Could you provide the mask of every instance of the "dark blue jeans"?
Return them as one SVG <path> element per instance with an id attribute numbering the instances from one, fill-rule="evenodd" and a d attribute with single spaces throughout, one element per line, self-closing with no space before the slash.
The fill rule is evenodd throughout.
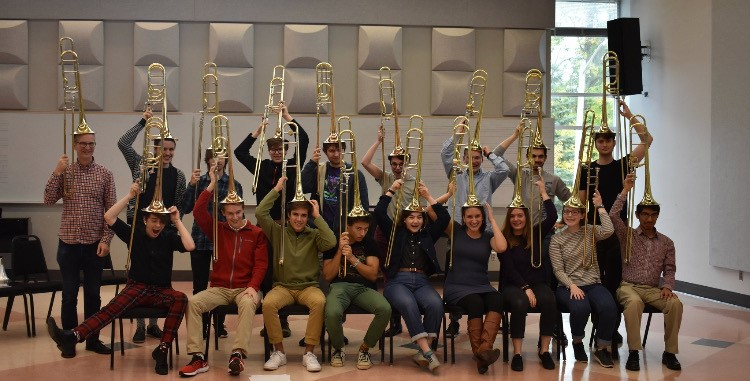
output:
<path id="1" fill-rule="evenodd" d="M 567 306 L 570 313 L 570 323 L 572 336 L 574 340 L 581 339 L 585 336 L 585 327 L 590 315 L 593 310 L 598 316 L 598 320 L 596 332 L 597 345 L 602 346 L 609 346 L 611 342 L 617 319 L 619 312 L 616 303 L 607 289 L 600 284 L 595 284 L 578 287 L 586 294 L 582 300 L 571 299 L 569 290 L 564 287 L 558 287 L 556 291 L 557 302 Z"/>
<path id="2" fill-rule="evenodd" d="M 399 272 L 396 276 L 389 280 L 384 289 L 384 295 L 394 309 L 398 310 L 406 323 L 412 341 L 425 337 L 437 337 L 444 314 L 443 302 L 441 297 L 429 282 L 427 276 L 421 273 Z M 424 322 L 421 318 L 424 313 Z"/>
<path id="3" fill-rule="evenodd" d="M 96 254 L 99 242 L 88 244 L 68 244 L 60 240 L 58 246 L 57 259 L 60 269 L 63 285 L 61 307 L 61 320 L 63 329 L 72 329 L 78 326 L 78 319 L 77 308 L 79 287 L 81 283 L 80 273 L 83 272 L 84 306 L 84 318 L 87 318 L 98 312 L 101 306 L 100 288 L 102 279 L 103 264 L 104 260 Z M 98 334 L 94 334 L 86 340 L 92 342 L 98 341 Z"/>

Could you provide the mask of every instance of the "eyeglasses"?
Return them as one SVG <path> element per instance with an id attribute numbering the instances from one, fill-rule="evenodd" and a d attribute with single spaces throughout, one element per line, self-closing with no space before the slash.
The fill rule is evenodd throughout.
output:
<path id="1" fill-rule="evenodd" d="M 78 145 L 82 147 L 85 147 L 92 148 L 96 146 L 96 142 L 77 142 Z"/>
<path id="2" fill-rule="evenodd" d="M 565 210 L 563 211 L 563 215 L 576 215 L 580 214 L 580 211 L 576 209 L 572 209 L 574 210 Z"/>
<path id="3" fill-rule="evenodd" d="M 277 152 L 281 152 L 284 150 L 281 148 L 273 148 L 268 150 L 270 151 L 268 152 L 274 152 L 279 153 Z"/>

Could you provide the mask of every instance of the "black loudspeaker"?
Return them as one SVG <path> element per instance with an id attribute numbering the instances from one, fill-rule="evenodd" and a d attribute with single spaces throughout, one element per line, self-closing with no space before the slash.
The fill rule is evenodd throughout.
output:
<path id="1" fill-rule="evenodd" d="M 641 58 L 642 60 L 641 50 L 639 18 L 619 18 L 607 22 L 608 49 L 616 53 L 619 61 L 619 67 L 620 95 L 626 95 L 639 94 L 643 92 Z"/>

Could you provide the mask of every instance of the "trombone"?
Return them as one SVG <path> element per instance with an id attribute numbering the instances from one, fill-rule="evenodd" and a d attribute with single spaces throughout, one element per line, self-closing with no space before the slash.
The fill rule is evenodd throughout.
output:
<path id="1" fill-rule="evenodd" d="M 260 133 L 258 137 L 258 153 L 256 157 L 256 161 L 254 171 L 254 179 L 252 189 L 253 194 L 257 193 L 258 182 L 260 177 L 259 172 L 265 146 L 265 127 L 269 114 L 275 110 L 284 99 L 284 89 L 285 67 L 282 65 L 278 65 L 273 68 L 272 78 L 269 84 L 269 92 L 268 101 L 264 108 L 263 121 Z M 281 113 L 278 113 L 278 119 L 276 128 L 274 138 L 281 138 L 283 121 Z"/>
<path id="2" fill-rule="evenodd" d="M 219 115 L 218 75 L 217 67 L 215 63 L 211 62 L 207 62 L 204 66 L 204 74 L 202 78 L 202 109 L 200 113 L 198 138 L 197 157 L 196 168 L 200 169 L 202 158 L 202 144 L 204 121 L 205 115 L 212 112 L 214 116 Z M 197 191 L 195 196 L 197 199 Z"/>
<path id="3" fill-rule="evenodd" d="M 308 203 L 303 194 L 301 182 L 301 167 L 298 137 L 299 126 L 292 122 L 285 122 L 280 131 L 280 136 L 287 135 L 291 137 L 290 141 L 282 143 L 282 157 L 286 157 L 287 144 L 294 146 L 296 160 L 294 165 L 288 165 L 288 160 L 282 160 L 282 166 L 281 173 L 286 175 L 288 167 L 294 167 L 296 172 L 296 180 L 293 200 L 289 202 L 290 205 L 294 203 Z M 283 266 L 284 262 L 285 242 L 285 237 L 287 233 L 285 224 L 282 224 L 279 247 L 280 248 L 279 265 Z M 281 217 L 286 220 L 286 201 L 287 183 L 285 182 L 282 188 L 281 196 Z"/>
<path id="4" fill-rule="evenodd" d="M 575 178 L 573 190 L 579 190 L 585 167 L 586 184 L 589 184 L 586 188 L 584 199 L 580 199 L 577 191 L 573 193 L 570 199 L 563 204 L 568 207 L 585 210 L 585 219 L 583 229 L 583 258 L 582 265 L 584 269 L 590 269 L 594 264 L 596 260 L 596 252 L 595 248 L 596 240 L 594 232 L 591 235 L 591 240 L 588 239 L 589 229 L 595 229 L 597 213 L 595 210 L 590 224 L 588 218 L 590 207 L 590 183 L 594 182 L 594 189 L 598 189 L 599 169 L 597 166 L 592 176 L 592 166 L 591 166 L 594 143 L 594 128 L 595 112 L 589 109 L 585 112 L 581 140 L 579 147 L 578 162 L 578 170 Z"/>
<path id="5" fill-rule="evenodd" d="M 67 155 L 68 120 L 72 129 L 71 148 L 71 157 L 69 163 L 75 163 L 75 136 L 95 133 L 89 127 L 85 117 L 85 111 L 83 105 L 83 97 L 81 87 L 78 56 L 75 51 L 73 38 L 67 37 L 63 37 L 59 40 L 60 62 L 62 78 L 63 102 L 63 138 L 64 154 Z M 72 195 L 74 188 L 74 172 L 71 168 L 69 184 L 67 177 L 64 172 L 63 185 L 63 198 Z M 78 120 L 76 123 L 76 107 L 78 110 Z"/>
<path id="6" fill-rule="evenodd" d="M 649 150 L 647 145 L 646 147 L 643 164 L 635 163 L 631 161 L 628 162 L 629 172 L 634 173 L 639 166 L 645 166 L 644 191 L 643 199 L 638 205 L 651 206 L 659 206 L 658 202 L 653 198 L 650 181 Z M 640 115 L 635 115 L 630 118 L 630 127 L 629 152 L 633 152 L 634 145 L 645 144 L 643 138 L 648 136 L 649 132 L 646 126 L 646 122 L 644 117 Z M 628 265 L 632 252 L 634 215 L 635 211 L 635 193 L 632 189 L 628 194 L 627 204 L 629 216 L 628 220 L 629 228 L 627 231 L 624 256 L 624 262 Z M 638 135 L 640 143 L 633 144 L 633 135 Z M 636 127 L 641 127 L 645 130 L 641 133 L 636 132 Z"/>
<path id="7" fill-rule="evenodd" d="M 459 116 L 454 119 L 453 135 L 454 153 L 453 166 L 449 179 L 449 183 L 455 181 L 458 174 L 466 170 L 468 174 L 468 191 L 467 200 L 463 207 L 481 205 L 476 196 L 475 189 L 473 169 L 470 164 L 462 162 L 462 154 L 465 149 L 481 151 L 481 146 L 479 142 L 484 101 L 484 97 L 486 90 L 487 75 L 486 71 L 479 69 L 474 72 L 469 84 L 469 93 L 464 116 Z M 469 142 L 464 143 L 464 139 L 468 137 L 470 126 L 469 118 L 474 115 L 478 115 L 473 136 Z M 450 243 L 449 254 L 449 270 L 452 269 L 453 249 L 453 229 L 451 229 L 449 239 Z M 451 220 L 455 220 L 456 206 L 456 196 L 454 192 L 452 197 Z M 476 102 L 480 102 L 477 109 Z"/>
<path id="8" fill-rule="evenodd" d="M 326 105 L 330 106 L 329 112 L 330 116 L 330 133 L 323 143 L 338 143 L 338 134 L 336 130 L 335 103 L 333 79 L 333 72 L 332 65 L 326 62 L 322 62 L 316 65 L 316 124 L 317 128 L 316 143 L 316 148 L 320 147 L 320 130 L 321 124 L 320 115 Z M 321 182 L 317 181 L 318 185 L 317 194 L 322 195 Z M 320 164 L 316 169 L 316 179 L 320 179 Z"/>
<path id="9" fill-rule="evenodd" d="M 351 184 L 354 188 L 353 193 L 353 207 L 349 213 L 339 213 L 343 218 L 343 224 L 340 220 L 340 231 L 343 232 L 349 224 L 348 218 L 356 218 L 370 216 L 361 203 L 356 151 L 356 137 L 351 127 L 351 122 L 349 116 L 343 116 L 338 120 L 339 126 L 339 131 L 338 135 L 339 141 L 343 143 L 349 142 L 348 150 L 342 153 L 342 158 L 349 156 L 352 164 L 349 168 L 342 167 L 342 176 L 345 180 L 340 182 L 340 194 L 339 203 L 340 211 L 343 203 L 348 206 L 349 198 L 349 188 Z M 342 266 L 338 274 L 344 279 L 347 274 L 347 266 L 346 258 L 342 257 Z M 346 129 L 342 128 L 342 121 L 348 124 Z M 353 175 L 353 181 L 349 183 L 348 178 Z"/>
<path id="10" fill-rule="evenodd" d="M 416 170 L 415 187 L 418 187 L 421 179 L 421 169 L 423 146 L 424 139 L 422 130 L 424 121 L 423 117 L 418 115 L 413 115 L 409 121 L 409 128 L 406 134 L 405 161 L 405 165 L 403 170 L 404 178 L 409 170 Z M 394 241 L 398 225 L 396 221 L 399 219 L 400 213 L 417 211 L 422 213 L 423 209 L 419 201 L 419 193 L 416 188 L 410 202 L 403 211 L 400 208 L 403 191 L 403 186 L 397 192 L 394 217 L 387 252 L 385 267 L 389 266 L 393 248 Z"/>
<path id="11" fill-rule="evenodd" d="M 141 210 L 148 213 L 154 213 L 169 214 L 168 210 L 164 206 L 162 193 L 163 155 L 163 143 L 166 138 L 166 127 L 162 118 L 157 116 L 152 116 L 147 121 L 145 126 L 142 155 L 140 166 L 140 172 L 138 180 L 140 186 L 140 190 L 135 199 L 133 219 L 131 223 L 131 232 L 128 247 L 128 254 L 125 269 L 129 270 L 134 235 L 138 217 L 139 215 L 140 195 L 144 190 L 149 179 L 148 172 L 156 170 L 156 182 L 153 196 L 149 206 Z"/>
<path id="12" fill-rule="evenodd" d="M 528 128 L 526 135 L 526 144 L 523 144 L 523 130 L 519 137 L 518 148 L 518 167 L 519 171 L 516 178 L 516 183 L 523 182 L 529 189 L 529 212 L 531 228 L 531 267 L 536 268 L 541 267 L 542 263 L 541 251 L 543 240 L 541 226 L 541 218 L 543 211 L 541 195 L 535 204 L 533 195 L 535 191 L 534 180 L 534 170 L 533 149 L 547 150 L 542 138 L 543 122 L 543 98 L 544 94 L 543 76 L 540 70 L 532 69 L 527 72 L 525 86 L 524 115 L 522 115 L 522 128 Z M 521 151 L 526 148 L 526 166 L 529 172 L 528 183 L 521 177 Z M 536 128 L 532 129 L 528 124 L 528 116 L 536 116 Z M 534 260 L 534 244 L 541 250 L 538 260 Z M 539 178 L 543 178 L 543 167 L 536 168 Z M 539 215 L 539 222 L 533 217 Z M 534 228 L 536 223 L 536 231 Z"/>
<path id="13" fill-rule="evenodd" d="M 398 120 L 398 110 L 395 84 L 391 76 L 391 70 L 387 67 L 381 67 L 379 72 L 380 76 L 379 86 L 380 94 L 381 126 L 384 132 L 384 122 L 391 119 L 394 119 L 394 129 L 395 133 L 394 148 L 389 157 L 404 155 L 404 150 L 401 143 Z M 385 142 L 381 145 L 382 167 L 382 176 L 381 181 L 384 194 L 390 184 L 386 184 L 385 167 L 386 160 L 385 151 Z"/>
<path id="14" fill-rule="evenodd" d="M 244 204 L 244 200 L 240 197 L 236 191 L 234 179 L 231 153 L 230 134 L 230 128 L 228 119 L 223 115 L 216 115 L 211 119 L 212 129 L 212 153 L 215 160 L 224 159 L 228 168 L 228 182 L 229 186 L 227 196 L 220 202 L 223 204 L 236 204 L 234 203 Z M 215 263 L 218 259 L 218 207 L 219 202 L 218 197 L 218 189 L 215 189 L 213 193 L 213 250 L 212 259 Z"/>
<path id="15" fill-rule="evenodd" d="M 145 107 L 159 105 L 161 113 L 161 116 L 165 130 L 165 139 L 177 140 L 171 135 L 168 125 L 167 118 L 167 99 L 166 74 L 164 66 L 158 63 L 153 63 L 147 67 L 147 99 Z"/>

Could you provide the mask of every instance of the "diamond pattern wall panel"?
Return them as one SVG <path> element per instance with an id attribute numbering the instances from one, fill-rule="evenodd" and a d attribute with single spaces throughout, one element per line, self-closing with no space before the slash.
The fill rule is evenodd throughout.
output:
<path id="1" fill-rule="evenodd" d="M 363 114 L 380 114 L 380 94 L 379 83 L 380 79 L 379 70 L 358 70 L 358 113 Z M 391 70 L 392 79 L 396 85 L 396 93 L 397 105 L 400 111 L 402 105 L 401 94 L 401 70 Z"/>
<path id="2" fill-rule="evenodd" d="M 134 25 L 134 66 L 147 66 L 153 63 L 158 62 L 166 67 L 170 66 L 174 67 L 179 66 L 179 24 L 167 22 L 136 22 Z"/>
<path id="3" fill-rule="evenodd" d="M 28 22 L 25 20 L 0 20 L 0 64 L 7 64 L 28 65 Z"/>
<path id="4" fill-rule="evenodd" d="M 59 22 L 58 31 L 59 29 L 59 37 L 69 37 L 73 39 L 75 51 L 78 57 L 80 65 L 104 65 L 104 26 L 102 21 L 71 21 L 65 20 Z"/>
<path id="5" fill-rule="evenodd" d="M 433 28 L 432 33 L 432 70 L 469 71 L 475 71 L 476 53 L 475 30 L 470 28 Z"/>
<path id="6" fill-rule="evenodd" d="M 0 64 L 0 109 L 28 109 L 28 65 Z"/>
<path id="7" fill-rule="evenodd" d="M 210 23 L 209 30 L 209 59 L 220 67 L 252 68 L 254 60 L 254 24 Z"/>
<path id="8" fill-rule="evenodd" d="M 386 66 L 394 70 L 402 69 L 402 27 L 378 26 L 359 26 L 358 58 L 359 69 L 364 70 L 377 70 L 381 67 Z"/>
<path id="9" fill-rule="evenodd" d="M 521 72 L 525 73 L 530 69 L 535 68 L 545 72 L 546 68 L 546 30 L 529 30 L 507 29 L 504 32 L 504 70 L 507 72 Z"/>
<path id="10" fill-rule="evenodd" d="M 314 68 L 319 62 L 327 62 L 329 57 L 328 30 L 328 25 L 291 25 L 285 25 L 284 32 L 284 64 L 287 69 L 292 68 Z"/>
<path id="11" fill-rule="evenodd" d="M 473 72 L 449 71 L 432 71 L 431 109 L 432 115 L 463 115 L 465 111 L 467 97 L 468 85 Z"/>
<path id="12" fill-rule="evenodd" d="M 219 93 L 220 97 L 219 110 L 222 112 L 253 112 L 253 83 L 253 74 L 254 68 L 219 67 L 219 83 L 220 89 Z"/>
<path id="13" fill-rule="evenodd" d="M 310 113 L 314 114 L 316 111 L 316 76 L 315 69 L 295 68 L 287 68 L 285 75 L 285 90 L 284 99 L 288 108 L 291 113 Z"/>

